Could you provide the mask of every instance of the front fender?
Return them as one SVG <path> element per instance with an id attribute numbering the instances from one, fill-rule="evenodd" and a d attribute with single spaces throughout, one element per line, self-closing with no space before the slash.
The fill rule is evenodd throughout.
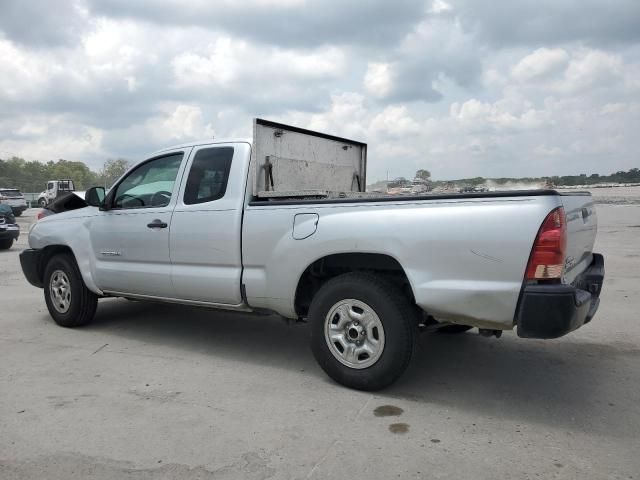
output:
<path id="1" fill-rule="evenodd" d="M 56 246 L 62 246 L 67 247 L 72 251 L 84 282 L 88 289 L 99 295 L 103 294 L 94 281 L 95 275 L 95 257 L 92 251 L 92 246 L 88 228 L 88 222 L 92 212 L 77 214 L 78 210 L 59 214 L 42 219 L 34 225 L 29 233 L 29 245 L 31 249 L 43 250 L 47 247 Z"/>

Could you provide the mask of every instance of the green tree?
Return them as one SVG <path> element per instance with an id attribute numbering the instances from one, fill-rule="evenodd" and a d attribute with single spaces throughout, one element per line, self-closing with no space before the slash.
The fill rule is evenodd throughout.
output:
<path id="1" fill-rule="evenodd" d="M 431 174 L 428 170 L 424 169 L 420 169 L 416 171 L 415 178 L 417 178 L 425 181 L 430 179 L 431 175 Z"/>
<path id="2" fill-rule="evenodd" d="M 100 174 L 100 183 L 107 188 L 111 187 L 115 181 L 119 178 L 130 168 L 131 164 L 128 160 L 120 158 L 116 159 L 109 159 L 104 163 L 103 168 Z"/>
<path id="3" fill-rule="evenodd" d="M 51 180 L 70 179 L 74 181 L 74 185 L 77 190 L 84 190 L 97 183 L 97 175 L 89 169 L 87 165 L 82 162 L 60 159 L 56 162 L 51 161 L 47 163 L 49 176 Z"/>
<path id="4" fill-rule="evenodd" d="M 412 183 L 404 177 L 398 177 L 387 183 L 388 184 L 388 188 L 395 188 L 408 186 Z"/>

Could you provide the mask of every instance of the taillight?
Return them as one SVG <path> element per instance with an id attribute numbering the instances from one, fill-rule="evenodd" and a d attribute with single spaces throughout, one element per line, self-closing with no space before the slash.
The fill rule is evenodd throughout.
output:
<path id="1" fill-rule="evenodd" d="M 533 246 L 526 272 L 526 280 L 559 279 L 562 277 L 565 261 L 567 237 L 565 213 L 563 207 L 558 207 L 549 213 L 545 219 L 539 231 Z"/>
<path id="2" fill-rule="evenodd" d="M 46 216 L 44 210 L 41 210 L 37 213 L 36 218 L 37 221 L 45 217 Z"/>

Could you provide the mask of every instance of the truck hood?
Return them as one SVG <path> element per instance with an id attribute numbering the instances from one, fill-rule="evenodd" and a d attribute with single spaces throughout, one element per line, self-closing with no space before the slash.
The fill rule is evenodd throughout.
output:
<path id="1" fill-rule="evenodd" d="M 54 213 L 62 213 L 62 212 L 74 210 L 86 207 L 88 205 L 84 199 L 84 192 L 71 192 L 58 198 L 45 208 Z"/>

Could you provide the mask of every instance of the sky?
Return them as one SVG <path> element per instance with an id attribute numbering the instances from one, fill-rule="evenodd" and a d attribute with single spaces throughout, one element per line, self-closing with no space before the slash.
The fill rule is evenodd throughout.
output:
<path id="1" fill-rule="evenodd" d="M 80 160 L 98 170 L 109 157 L 139 160 L 162 147 L 203 138 L 250 137 L 254 116 L 368 142 L 368 181 L 412 175 L 418 169 L 429 169 L 435 179 L 606 173 L 640 167 L 640 0 L 495 0 L 486 3 L 473 0 L 241 0 L 1 0 L 0 11 L 0 159 L 16 155 L 31 160 Z"/>

